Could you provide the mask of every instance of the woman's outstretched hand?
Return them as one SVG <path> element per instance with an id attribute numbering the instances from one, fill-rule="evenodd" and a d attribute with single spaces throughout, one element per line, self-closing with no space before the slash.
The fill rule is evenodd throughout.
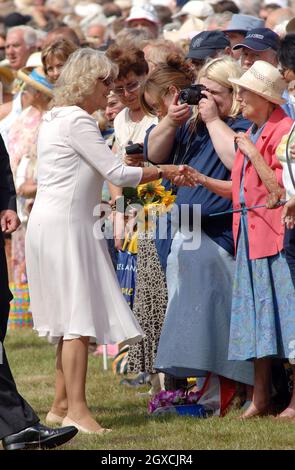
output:
<path id="1" fill-rule="evenodd" d="M 171 180 L 176 186 L 182 186 L 195 187 L 199 182 L 198 177 L 199 173 L 191 167 L 187 165 L 182 165 L 178 166 L 174 165 L 163 165 L 164 174 L 164 178 Z"/>

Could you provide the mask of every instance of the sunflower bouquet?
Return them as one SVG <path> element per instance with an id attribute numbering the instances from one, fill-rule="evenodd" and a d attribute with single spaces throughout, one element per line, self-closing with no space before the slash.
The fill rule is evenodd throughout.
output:
<path id="1" fill-rule="evenodd" d="M 151 182 L 139 185 L 137 188 L 125 188 L 123 192 L 125 199 L 125 204 L 128 209 L 127 213 L 135 209 L 138 220 L 139 223 L 143 224 L 143 216 L 144 218 L 144 224 L 145 230 L 151 229 L 155 226 L 156 218 L 168 212 L 170 212 L 177 196 L 172 193 L 172 190 L 166 190 L 162 183 L 162 178 Z M 143 211 L 139 210 L 142 205 Z"/>

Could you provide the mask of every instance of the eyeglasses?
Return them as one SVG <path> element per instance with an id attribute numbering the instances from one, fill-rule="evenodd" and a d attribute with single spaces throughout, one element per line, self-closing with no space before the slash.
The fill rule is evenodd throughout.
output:
<path id="1" fill-rule="evenodd" d="M 107 87 L 108 87 L 113 84 L 114 80 L 113 77 L 110 76 L 104 79 L 100 79 L 101 82 Z"/>
<path id="2" fill-rule="evenodd" d="M 141 82 L 139 81 L 135 81 L 123 87 L 115 87 L 113 91 L 116 94 L 119 96 L 124 96 L 125 92 L 130 93 L 132 93 L 139 89 Z"/>

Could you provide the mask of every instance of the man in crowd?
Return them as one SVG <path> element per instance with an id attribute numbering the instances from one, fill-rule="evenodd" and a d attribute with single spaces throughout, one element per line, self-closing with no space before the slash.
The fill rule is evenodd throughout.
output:
<path id="1" fill-rule="evenodd" d="M 6 53 L 6 58 L 8 59 L 10 67 L 15 71 L 16 71 L 24 67 L 28 58 L 32 53 L 36 51 L 37 40 L 37 36 L 35 30 L 28 26 L 17 26 L 8 30 L 5 47 Z"/>
<path id="2" fill-rule="evenodd" d="M 208 58 L 214 58 L 220 55 L 227 54 L 229 55 L 231 51 L 230 46 L 230 41 L 222 31 L 215 30 L 211 31 L 204 31 L 193 37 L 190 44 L 188 53 L 186 57 L 196 74 Z"/>
<path id="3" fill-rule="evenodd" d="M 277 51 L 279 46 L 279 37 L 276 33 L 271 30 L 267 28 L 255 28 L 248 31 L 243 41 L 235 45 L 233 48 L 234 51 L 241 49 L 241 65 L 244 71 L 248 70 L 253 64 L 257 60 L 262 60 L 270 63 L 276 67 L 278 63 L 277 55 Z"/>
<path id="4" fill-rule="evenodd" d="M 244 39 L 248 31 L 256 28 L 260 28 L 264 27 L 264 20 L 258 18 L 250 15 L 234 14 L 231 19 L 226 29 L 224 32 L 229 39 L 231 44 L 231 49 L 237 44 L 241 43 Z M 235 59 L 239 60 L 241 53 L 241 49 L 236 50 L 232 50 L 232 55 Z"/>
<path id="5" fill-rule="evenodd" d="M 151 33 L 153 38 L 157 39 L 159 32 L 159 27 L 160 23 L 155 10 L 152 5 L 143 5 L 141 6 L 135 6 L 131 8 L 130 14 L 126 20 L 127 27 L 130 28 L 143 29 L 147 30 Z"/>

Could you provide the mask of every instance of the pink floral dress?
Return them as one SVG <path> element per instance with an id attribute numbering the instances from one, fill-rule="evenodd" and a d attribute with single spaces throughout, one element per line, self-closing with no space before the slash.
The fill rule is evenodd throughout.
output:
<path id="1" fill-rule="evenodd" d="M 11 306 L 9 321 L 9 328 L 32 327 L 32 317 L 29 311 L 29 295 L 26 270 L 25 257 L 25 239 L 26 227 L 29 213 L 27 209 L 31 201 L 20 196 L 17 196 L 17 200 L 18 214 L 22 223 L 18 230 L 12 234 L 11 255 L 11 268 L 12 278 L 10 283 L 10 287 L 14 296 Z M 31 106 L 22 111 L 22 112 L 10 129 L 8 137 L 8 151 L 16 189 L 25 181 L 27 177 L 31 178 L 36 161 L 36 146 L 38 131 L 42 116 L 42 112 Z"/>

